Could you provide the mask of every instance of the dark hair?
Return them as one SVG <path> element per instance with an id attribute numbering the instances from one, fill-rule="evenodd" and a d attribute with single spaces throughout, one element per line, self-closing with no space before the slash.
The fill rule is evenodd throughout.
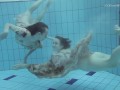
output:
<path id="1" fill-rule="evenodd" d="M 48 27 L 45 23 L 41 22 L 37 22 L 39 23 L 36 23 L 30 26 L 26 27 L 26 29 L 30 31 L 31 35 L 34 35 L 38 32 L 44 33 L 45 32 L 45 28 L 49 28 Z"/>
<path id="2" fill-rule="evenodd" d="M 65 49 L 70 48 L 71 44 L 70 46 L 71 41 L 67 38 L 64 38 L 60 36 L 58 36 L 54 37 L 60 40 L 60 44 L 63 45 L 63 49 Z"/>

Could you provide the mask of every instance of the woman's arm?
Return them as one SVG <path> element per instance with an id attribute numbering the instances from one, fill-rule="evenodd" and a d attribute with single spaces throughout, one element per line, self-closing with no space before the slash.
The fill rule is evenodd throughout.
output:
<path id="1" fill-rule="evenodd" d="M 15 70 L 24 69 L 29 67 L 31 65 L 29 64 L 17 64 L 13 66 L 12 69 Z"/>
<path id="2" fill-rule="evenodd" d="M 0 34 L 0 41 L 7 38 L 9 31 L 9 24 L 5 24 L 4 29 L 5 30 L 1 33 Z"/>
<path id="3" fill-rule="evenodd" d="M 7 38 L 9 31 L 9 30 L 13 30 L 15 32 L 20 31 L 20 27 L 18 27 L 12 24 L 8 23 L 6 25 L 5 23 L 4 30 L 1 34 L 0 32 L 0 40 L 2 40 L 6 38 Z"/>
<path id="4" fill-rule="evenodd" d="M 92 33 L 90 33 L 92 32 L 88 33 L 88 35 L 79 42 L 76 47 L 72 50 L 71 57 L 75 58 L 79 58 L 82 57 L 80 58 L 88 56 L 90 53 L 88 46 L 92 38 Z"/>
<path id="5" fill-rule="evenodd" d="M 63 52 L 65 51 L 61 52 L 57 54 L 53 54 L 52 57 L 52 62 L 56 67 L 60 67 L 63 66 L 69 61 L 70 55 L 71 52 Z"/>
<path id="6" fill-rule="evenodd" d="M 29 50 L 29 52 L 25 55 L 24 60 L 24 62 L 26 65 L 28 56 L 32 54 L 36 49 L 33 49 Z"/>
<path id="7" fill-rule="evenodd" d="M 12 24 L 9 24 L 9 28 L 14 32 L 18 34 L 22 34 L 21 35 L 25 33 L 29 36 L 31 36 L 31 33 L 25 28 L 20 27 Z"/>

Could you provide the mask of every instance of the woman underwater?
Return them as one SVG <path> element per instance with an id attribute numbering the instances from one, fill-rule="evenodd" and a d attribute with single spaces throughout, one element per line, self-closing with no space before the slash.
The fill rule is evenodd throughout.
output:
<path id="1" fill-rule="evenodd" d="M 96 52 L 90 52 L 88 48 L 88 46 L 90 42 L 92 37 L 92 33 L 89 33 L 86 37 L 81 40 L 76 46 L 76 47 L 71 50 L 70 47 L 70 40 L 59 36 L 57 36 L 54 38 L 53 39 L 53 53 L 50 60 L 46 63 L 42 64 L 18 64 L 13 67 L 13 69 L 20 69 L 27 68 L 30 72 L 34 74 L 38 77 L 52 78 L 56 77 L 60 77 L 64 76 L 72 70 L 81 69 L 81 70 L 90 71 L 98 71 L 110 69 L 110 68 L 118 66 L 120 61 L 120 46 L 116 47 L 113 51 L 111 55 L 105 54 L 106 53 Z"/>
<path id="2" fill-rule="evenodd" d="M 4 28 L 4 30 L 1 34 L 0 32 L 0 41 L 6 39 L 4 38 L 8 38 L 7 37 L 10 32 L 10 30 L 14 32 L 15 34 L 15 38 L 17 43 L 23 46 L 29 50 L 29 52 L 25 55 L 24 59 L 24 63 L 27 63 L 27 59 L 29 55 L 33 53 L 33 52 L 39 48 L 42 48 L 42 42 L 45 38 L 46 40 L 46 38 L 48 34 L 48 27 L 45 23 L 41 22 L 40 22 L 43 18 L 44 16 L 51 4 L 52 0 L 47 0 L 47 1 L 47 3 L 44 9 L 42 10 L 41 11 L 38 16 L 38 17 L 34 19 L 32 16 L 33 12 L 42 4 L 42 2 L 46 1 L 46 0 L 37 0 L 32 4 L 33 5 L 24 12 L 20 14 L 16 17 L 16 25 L 9 23 L 6 24 Z"/>

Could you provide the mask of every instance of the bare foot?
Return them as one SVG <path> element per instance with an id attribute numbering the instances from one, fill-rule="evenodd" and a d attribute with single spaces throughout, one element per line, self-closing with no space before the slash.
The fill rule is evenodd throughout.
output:
<path id="1" fill-rule="evenodd" d="M 75 47 L 75 49 L 72 50 L 71 57 L 74 57 L 78 53 L 78 49 L 79 51 L 84 51 L 85 53 L 88 52 L 90 50 L 88 49 L 88 45 L 90 42 L 92 38 L 92 32 L 88 33 L 87 36 L 84 38 L 77 44 L 77 46 Z M 86 55 L 84 54 L 84 55 Z M 84 48 L 84 49 L 83 48 Z M 82 53 L 83 54 L 83 53 Z M 82 56 L 83 56 L 83 55 Z"/>
<path id="2" fill-rule="evenodd" d="M 89 42 L 91 41 L 92 37 L 92 32 L 90 32 L 90 34 L 89 32 L 85 38 L 84 37 L 84 42 L 90 43 Z"/>
<path id="3" fill-rule="evenodd" d="M 90 42 L 92 38 L 92 32 L 88 33 L 87 36 L 84 36 L 86 37 L 82 39 L 78 44 L 78 48 L 82 45 L 83 45 L 87 44 L 87 46 Z"/>

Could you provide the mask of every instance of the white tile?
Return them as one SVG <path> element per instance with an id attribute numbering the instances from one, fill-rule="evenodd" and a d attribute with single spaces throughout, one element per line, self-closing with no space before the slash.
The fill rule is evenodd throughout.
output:
<path id="1" fill-rule="evenodd" d="M 59 90 L 67 90 L 67 88 L 71 85 L 66 84 L 62 84 L 64 85 L 58 87 L 58 88 L 55 89 Z"/>
<path id="2" fill-rule="evenodd" d="M 10 88 L 14 90 L 21 90 L 22 87 L 22 90 L 28 89 L 29 87 L 29 90 L 32 90 L 36 88 L 36 90 L 43 89 L 43 90 L 47 90 L 48 88 L 52 88 L 60 90 L 64 89 L 73 90 L 84 90 L 82 89 L 86 90 L 93 89 L 98 90 L 107 89 L 105 90 L 110 89 L 112 89 L 112 87 L 110 88 L 109 86 L 115 86 L 113 87 L 117 89 L 115 90 L 120 90 L 118 89 L 120 85 L 119 77 L 115 75 L 113 75 L 107 72 L 101 72 L 95 73 L 98 75 L 91 76 L 87 76 L 84 72 L 84 75 L 79 74 L 79 70 L 75 71 L 71 73 L 68 74 L 70 75 L 60 78 L 55 78 L 51 79 L 43 78 L 35 78 L 34 75 L 33 75 L 26 70 L 22 70 L 18 71 L 10 71 L 0 72 L 1 73 L 5 73 L 5 76 L 4 75 L 0 76 L 2 77 L 4 76 L 5 78 L 7 74 L 7 77 L 13 75 L 13 74 L 17 74 L 17 76 L 16 77 L 9 80 L 0 80 L 1 87 L 0 88 L 5 88 L 7 84 L 7 88 Z M 76 76 L 79 76 L 77 75 L 81 75 L 75 83 L 71 85 L 67 84 L 64 84 L 73 78 L 77 79 L 76 78 Z M 29 77 L 27 75 L 28 73 Z M 115 81 L 114 79 L 115 77 Z"/>
<path id="3" fill-rule="evenodd" d="M 103 90 L 114 90 L 116 86 L 117 85 L 109 85 Z"/>
<path id="4" fill-rule="evenodd" d="M 8 80 L 0 80 L 0 87 L 2 87 L 13 88 L 17 86 L 18 84 L 19 83 L 11 82 Z"/>

